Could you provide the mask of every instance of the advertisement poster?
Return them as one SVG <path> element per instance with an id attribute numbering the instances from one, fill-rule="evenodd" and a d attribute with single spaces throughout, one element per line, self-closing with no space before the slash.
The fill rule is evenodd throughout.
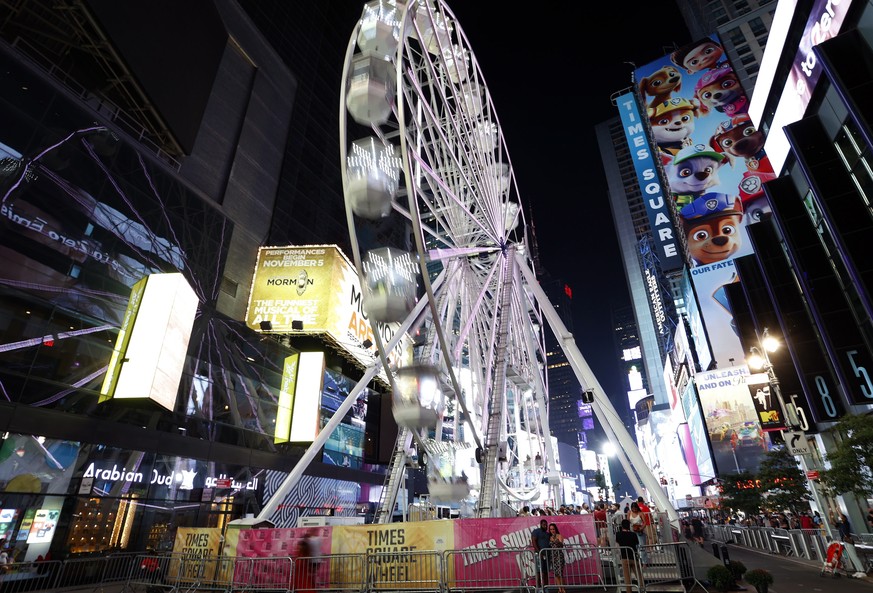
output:
<path id="1" fill-rule="evenodd" d="M 751 374 L 747 379 L 746 383 L 754 405 L 762 429 L 766 432 L 786 430 L 786 426 L 784 420 L 781 416 L 779 403 L 769 384 L 768 377 L 766 373 Z"/>
<path id="2" fill-rule="evenodd" d="M 10 539 L 12 529 L 14 528 L 15 522 L 18 515 L 18 509 L 0 509 L 0 539 Z"/>
<path id="3" fill-rule="evenodd" d="M 253 329 L 260 330 L 262 322 L 270 322 L 271 331 L 287 333 L 296 332 L 327 335 L 342 349 L 366 366 L 374 361 L 373 351 L 363 346 L 365 341 L 374 342 L 373 329 L 363 310 L 363 298 L 361 286 L 353 265 L 336 245 L 311 245 L 310 246 L 260 247 L 246 315 L 246 324 Z M 389 356 L 389 361 L 396 364 L 411 358 L 411 341 L 405 337 Z M 381 323 L 376 325 L 381 339 L 386 343 L 391 340 L 399 327 L 399 323 Z M 296 331 L 293 326 L 296 321 L 299 325 Z"/>
<path id="4" fill-rule="evenodd" d="M 732 359 L 736 362 L 744 361 L 746 356 L 735 327 L 735 323 L 724 288 L 727 284 L 740 281 L 732 260 L 698 267 L 691 270 L 693 283 L 697 294 L 700 311 L 707 329 L 713 359 L 719 368 L 729 367 Z"/>
<path id="5" fill-rule="evenodd" d="M 757 473 L 763 457 L 770 448 L 770 437 L 763 431 L 757 419 L 757 414 L 746 381 L 750 374 L 745 364 L 695 375 L 695 380 L 710 439 L 718 475 L 748 472 Z"/>
<path id="6" fill-rule="evenodd" d="M 218 558 L 220 550 L 221 530 L 217 528 L 189 528 L 181 527 L 177 529 L 173 550 L 174 556 L 170 564 L 170 573 L 179 576 L 180 581 L 185 582 L 199 581 L 207 577 L 214 582 L 228 581 L 232 573 L 229 563 L 222 563 Z"/>
<path id="7" fill-rule="evenodd" d="M 706 426 L 693 383 L 689 381 L 682 396 L 682 406 L 687 422 L 696 461 L 699 482 L 695 486 L 715 478 L 715 471 L 709 447 L 709 439 Z"/>
<path id="8" fill-rule="evenodd" d="M 60 509 L 38 509 L 35 514 L 33 520 L 27 539 L 27 544 L 44 543 L 50 543 L 54 534 L 60 514 Z"/>
<path id="9" fill-rule="evenodd" d="M 498 587 L 514 588 L 520 583 L 535 587 L 536 553 L 530 548 L 531 534 L 543 517 L 532 516 L 497 519 L 467 519 L 455 521 L 455 548 L 459 551 L 454 556 L 455 579 L 459 582 L 486 580 Z M 567 547 L 565 557 L 565 570 L 581 579 L 578 584 L 590 584 L 601 582 L 598 556 L 588 551 L 586 545 L 596 546 L 597 540 L 593 514 L 583 515 L 556 515 L 545 518 L 557 525 Z"/>
<path id="10" fill-rule="evenodd" d="M 441 551 L 455 549 L 454 526 L 457 521 L 425 521 L 423 522 L 341 526 L 334 527 L 331 548 L 331 554 L 362 553 L 379 555 L 378 561 L 373 563 L 368 582 L 381 583 L 389 582 L 396 588 L 421 588 L 423 583 L 440 583 L 440 564 L 438 557 Z"/>
<path id="11" fill-rule="evenodd" d="M 36 509 L 27 509 L 24 515 L 15 540 L 19 542 L 27 540 L 33 523 L 36 512 Z"/>
<path id="12" fill-rule="evenodd" d="M 776 176 L 764 151 L 765 135 L 755 128 L 748 114 L 749 100 L 717 37 L 713 35 L 693 42 L 635 71 L 639 95 L 645 103 L 658 158 L 664 168 L 679 227 L 677 232 L 685 236 L 689 253 L 694 265 L 705 265 L 751 254 L 753 250 L 745 226 L 759 220 L 764 212 L 770 211 L 762 185 Z"/>

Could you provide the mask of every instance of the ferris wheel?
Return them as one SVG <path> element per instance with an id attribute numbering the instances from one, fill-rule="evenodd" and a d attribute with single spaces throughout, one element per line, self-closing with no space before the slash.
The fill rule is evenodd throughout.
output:
<path id="1" fill-rule="evenodd" d="M 557 463 L 549 436 L 542 313 L 519 266 L 532 269 L 528 227 L 502 131 L 475 55 L 455 16 L 441 0 L 413 0 L 407 3 L 378 0 L 365 5 L 347 50 L 340 102 L 340 144 L 346 207 L 354 262 L 361 280 L 364 308 L 371 322 L 377 350 L 392 385 L 394 411 L 400 430 L 376 520 L 388 522 L 406 468 L 426 465 L 432 499 L 464 499 L 476 517 L 500 516 L 502 501 L 538 499 L 544 482 L 557 490 Z M 403 323 L 415 337 L 415 355 L 403 365 L 393 362 L 404 357 L 388 350 L 385 325 Z"/>

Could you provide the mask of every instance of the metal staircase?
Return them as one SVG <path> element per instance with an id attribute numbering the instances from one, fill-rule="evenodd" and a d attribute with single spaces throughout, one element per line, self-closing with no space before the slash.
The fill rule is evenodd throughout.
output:
<path id="1" fill-rule="evenodd" d="M 484 518 L 495 516 L 495 508 L 497 501 L 497 476 L 500 439 L 504 422 L 507 358 L 507 343 L 511 310 L 511 289 L 514 273 L 515 249 L 509 248 L 507 253 L 504 265 L 503 290 L 498 312 L 498 331 L 493 383 L 491 392 L 489 396 L 487 430 L 484 441 L 484 450 L 481 455 L 481 485 L 477 511 L 477 517 Z"/>

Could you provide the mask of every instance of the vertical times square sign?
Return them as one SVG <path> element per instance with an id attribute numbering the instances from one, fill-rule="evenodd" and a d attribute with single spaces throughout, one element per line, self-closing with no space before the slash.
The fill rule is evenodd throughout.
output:
<path id="1" fill-rule="evenodd" d="M 647 135 L 646 126 L 641 117 L 634 94 L 630 92 L 619 97 L 617 102 L 626 140 L 629 147 L 651 227 L 655 246 L 655 253 L 664 272 L 681 269 L 684 263 L 679 243 L 676 237 L 672 220 L 669 210 L 672 206 L 672 198 L 664 192 Z"/>

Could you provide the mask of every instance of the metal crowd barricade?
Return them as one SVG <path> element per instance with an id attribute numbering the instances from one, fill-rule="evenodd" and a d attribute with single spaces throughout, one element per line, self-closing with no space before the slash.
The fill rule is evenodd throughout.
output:
<path id="1" fill-rule="evenodd" d="M 533 550 L 521 548 L 504 548 L 500 549 L 474 549 L 445 551 L 442 564 L 443 572 L 441 579 L 446 593 L 473 591 L 485 592 L 510 590 L 525 593 L 533 593 L 537 589 L 538 559 Z"/>
<path id="2" fill-rule="evenodd" d="M 38 562 L 20 562 L 4 565 L 3 572 L 0 572 L 0 592 L 5 593 L 18 593 L 49 590 L 54 588 L 61 571 L 61 563 L 57 561 L 40 561 Z"/>
<path id="3" fill-rule="evenodd" d="M 602 580 L 599 586 L 605 587 L 619 587 L 615 589 L 620 593 L 624 589 L 625 593 L 632 593 L 636 591 L 644 591 L 644 581 L 641 577 L 643 573 L 639 557 L 633 548 L 614 546 L 609 548 L 599 548 L 599 562 Z M 627 557 L 627 570 L 625 571 L 624 557 Z"/>
<path id="4" fill-rule="evenodd" d="M 648 560 L 647 564 L 641 568 L 644 580 L 643 591 L 653 587 L 663 591 L 669 585 L 680 587 L 685 591 L 689 591 L 699 582 L 695 573 L 689 544 L 685 542 L 678 542 L 654 545 L 640 546 L 645 550 Z"/>
<path id="5" fill-rule="evenodd" d="M 120 583 L 128 580 L 134 570 L 138 568 L 137 561 L 138 554 L 132 553 L 118 553 L 109 555 L 104 558 L 105 561 L 103 573 L 100 583 L 100 591 L 103 591 L 103 585 Z"/>
<path id="6" fill-rule="evenodd" d="M 198 592 L 213 591 L 232 591 L 233 580 L 236 573 L 236 558 L 230 557 L 199 557 L 189 556 L 182 559 L 183 565 L 182 575 L 178 581 L 180 585 L 192 585 Z M 287 590 L 287 581 L 285 581 L 280 589 Z"/>
<path id="7" fill-rule="evenodd" d="M 93 557 L 67 559 L 62 562 L 57 578 L 54 584 L 54 589 L 59 590 L 83 588 L 89 585 L 99 586 L 102 582 L 106 569 L 107 557 Z"/>
<path id="8" fill-rule="evenodd" d="M 365 579 L 367 558 L 366 554 L 334 554 L 318 559 L 324 567 L 316 573 L 316 587 L 320 590 L 327 590 L 337 593 L 360 593 L 364 591 L 366 583 Z"/>
<path id="9" fill-rule="evenodd" d="M 404 592 L 410 592 L 414 591 L 436 593 L 440 592 L 443 573 L 440 553 L 435 551 L 405 551 L 403 552 L 378 552 L 368 554 L 366 558 L 366 567 L 367 585 L 370 591 L 393 591 L 397 589 L 398 582 L 402 582 Z"/>
<path id="10" fill-rule="evenodd" d="M 161 591 L 173 591 L 178 589 L 177 575 L 181 569 L 182 558 L 178 556 L 146 554 L 136 556 L 124 591 L 154 593 Z"/>
<path id="11" fill-rule="evenodd" d="M 774 528 L 771 534 L 772 541 L 774 542 L 775 547 L 774 552 L 788 556 L 797 556 L 796 552 L 793 547 L 792 541 L 788 533 L 788 530 L 779 528 L 779 529 Z"/>
<path id="12" fill-rule="evenodd" d="M 578 545 L 566 545 L 563 550 L 565 562 L 563 578 L 564 584 L 575 589 L 597 587 L 605 590 L 607 583 L 616 584 L 621 580 L 617 577 L 621 571 L 621 566 L 619 548 L 612 548 L 600 547 L 589 544 L 580 544 Z M 540 552 L 548 554 L 548 549 Z"/>
<path id="13" fill-rule="evenodd" d="M 289 591 L 293 589 L 295 574 L 295 568 L 293 559 L 286 556 L 281 557 L 245 558 L 227 558 L 230 562 L 223 566 L 215 573 L 221 575 L 221 580 L 217 579 L 212 583 L 217 590 L 222 583 L 227 585 L 226 591 L 243 592 Z"/>

